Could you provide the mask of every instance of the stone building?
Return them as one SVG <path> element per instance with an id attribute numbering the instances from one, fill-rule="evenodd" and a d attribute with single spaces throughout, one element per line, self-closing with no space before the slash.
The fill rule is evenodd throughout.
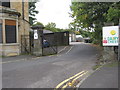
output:
<path id="1" fill-rule="evenodd" d="M 23 52 L 29 51 L 29 29 L 30 31 L 29 19 L 28 2 L 21 2 L 24 0 L 17 0 L 17 2 L 13 2 L 12 0 L 7 0 L 7 2 L 2 2 L 0 5 L 0 56 L 12 56 L 19 55 Z"/>

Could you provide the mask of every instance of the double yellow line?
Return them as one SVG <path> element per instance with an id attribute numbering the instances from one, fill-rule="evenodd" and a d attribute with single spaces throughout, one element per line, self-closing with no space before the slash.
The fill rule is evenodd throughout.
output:
<path id="1" fill-rule="evenodd" d="M 22 61 L 28 61 L 29 59 L 28 59 L 24 58 L 26 59 L 21 59 L 12 61 L 8 61 L 2 62 L 1 60 L 0 64 L 12 63 Z M 31 60 L 35 60 L 40 58 L 42 57 L 36 57 L 34 58 L 30 58 L 30 61 Z"/>
<path id="2" fill-rule="evenodd" d="M 61 82 L 60 84 L 58 84 L 55 89 L 57 89 L 60 88 L 61 86 L 63 86 L 62 88 L 65 88 L 71 84 L 71 85 L 75 83 L 75 81 L 84 75 L 88 73 L 88 71 L 82 71 L 80 72 L 75 75 Z M 71 83 L 67 83 L 67 82 L 72 80 L 72 82 Z M 67 84 L 65 84 L 66 82 Z M 64 84 L 65 84 L 65 85 Z M 64 86 L 63 85 L 64 85 Z"/>

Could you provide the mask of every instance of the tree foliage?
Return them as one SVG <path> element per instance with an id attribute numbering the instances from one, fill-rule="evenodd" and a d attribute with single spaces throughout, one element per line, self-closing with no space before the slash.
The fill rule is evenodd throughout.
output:
<path id="1" fill-rule="evenodd" d="M 33 2 L 29 2 L 29 17 L 30 25 L 33 25 L 35 21 L 36 20 L 35 15 L 39 13 L 36 9 L 35 11 L 36 8 L 35 3 L 36 5 L 37 1 Z"/>
<path id="2" fill-rule="evenodd" d="M 45 29 L 49 30 L 53 32 L 62 32 L 67 31 L 72 32 L 72 30 L 70 29 L 65 29 L 57 28 L 55 23 L 53 22 L 49 22 L 46 26 L 45 24 Z"/>
<path id="3" fill-rule="evenodd" d="M 46 26 L 45 24 L 45 29 L 55 32 L 57 32 L 56 25 L 55 23 L 52 22 L 48 23 Z"/>
<path id="4" fill-rule="evenodd" d="M 118 19 L 120 18 L 120 6 L 119 8 L 120 4 L 119 2 L 117 3 L 107 2 L 103 3 L 105 2 L 92 2 L 86 3 L 81 2 L 77 3 L 79 2 L 75 2 L 73 3 L 72 3 L 71 7 L 70 7 L 72 11 L 71 16 L 73 19 L 74 17 L 74 22 L 73 22 L 69 25 L 71 25 L 75 28 L 72 29 L 76 30 L 79 29 L 80 31 L 80 29 L 84 31 L 85 30 L 91 31 L 92 28 L 93 30 L 93 32 L 88 34 L 90 38 L 91 37 L 94 40 L 92 41 L 97 41 L 95 42 L 99 44 L 101 43 L 102 35 L 102 27 L 103 27 L 105 22 L 111 22 L 109 21 L 116 23 L 114 24 L 118 24 Z M 85 35 L 85 33 L 81 33 L 84 35 Z M 115 22 L 116 20 L 117 22 Z M 86 33 L 88 33 L 87 31 Z"/>
<path id="5" fill-rule="evenodd" d="M 49 23 L 45 26 L 47 30 L 48 29 L 56 28 L 56 24 L 52 22 Z"/>
<path id="6" fill-rule="evenodd" d="M 59 32 L 63 31 L 63 29 L 57 28 L 56 27 L 56 23 L 52 22 L 49 22 L 46 26 L 45 24 L 45 29 L 49 30 L 53 32 Z"/>
<path id="7" fill-rule="evenodd" d="M 34 24 L 32 25 L 35 26 L 40 25 L 44 27 L 44 26 L 41 22 L 37 22 Z"/>
<path id="8" fill-rule="evenodd" d="M 113 3 L 109 9 L 107 14 L 106 15 L 107 21 L 110 22 L 114 22 L 115 25 L 118 25 L 120 17 L 120 2 L 115 2 L 117 3 Z"/>

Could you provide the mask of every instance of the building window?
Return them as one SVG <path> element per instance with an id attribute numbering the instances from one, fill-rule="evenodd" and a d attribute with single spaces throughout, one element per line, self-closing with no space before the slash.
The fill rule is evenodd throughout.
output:
<path id="1" fill-rule="evenodd" d="M 3 42 L 2 37 L 2 20 L 0 20 L 0 43 L 2 43 Z"/>
<path id="2" fill-rule="evenodd" d="M 14 20 L 5 20 L 5 29 L 6 39 L 6 43 L 16 43 L 16 21 Z"/>
<path id="3" fill-rule="evenodd" d="M 5 2 L 2 1 L 2 6 L 7 7 L 11 8 L 10 7 L 10 0 L 5 0 Z"/>

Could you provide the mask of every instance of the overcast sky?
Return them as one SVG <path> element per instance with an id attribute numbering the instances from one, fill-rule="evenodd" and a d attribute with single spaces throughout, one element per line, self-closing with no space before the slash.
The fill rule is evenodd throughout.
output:
<path id="1" fill-rule="evenodd" d="M 71 0 L 40 0 L 36 5 L 37 8 L 35 9 L 39 11 L 39 14 L 36 15 L 37 21 L 38 21 L 44 24 L 45 25 L 49 23 L 47 22 L 52 22 L 56 23 L 56 27 L 61 28 L 68 28 L 68 24 L 72 21 L 72 18 L 70 18 L 68 12 L 71 12 L 69 6 L 70 8 L 71 2 Z"/>

